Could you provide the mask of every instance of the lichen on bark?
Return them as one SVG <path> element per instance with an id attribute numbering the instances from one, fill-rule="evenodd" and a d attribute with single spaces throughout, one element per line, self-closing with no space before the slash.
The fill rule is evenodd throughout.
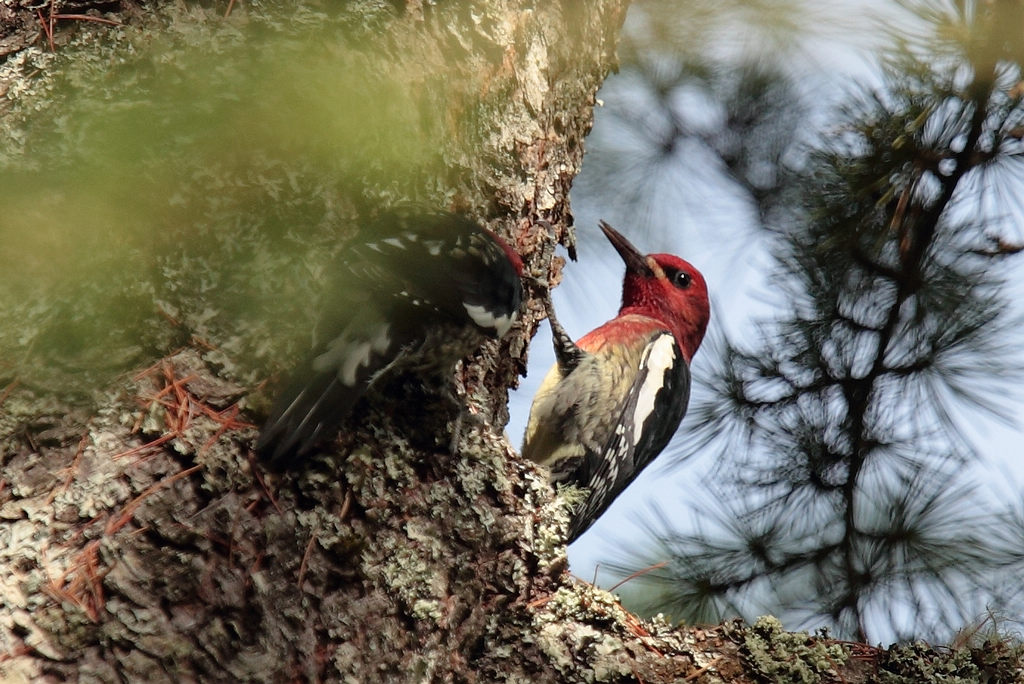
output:
<path id="1" fill-rule="evenodd" d="M 459 366 L 454 383 L 471 419 L 438 409 L 419 425 L 378 395 L 362 406 L 337 444 L 296 475 L 264 475 L 250 452 L 267 372 L 283 369 L 301 346 L 303 335 L 283 329 L 309 327 L 324 269 L 364 204 L 412 199 L 470 212 L 511 239 L 535 276 L 552 274 L 552 241 L 569 240 L 567 190 L 579 166 L 595 90 L 610 66 L 623 3 L 533 6 L 512 2 L 339 11 L 241 8 L 227 21 L 195 6 L 171 6 L 148 16 L 126 11 L 129 26 L 59 22 L 53 48 L 30 47 L 8 60 L 2 77 L 9 102 L 4 114 L 17 142 L 4 149 L 5 173 L 26 169 L 47 182 L 15 202 L 16 208 L 42 207 L 40 232 L 14 242 L 26 254 L 63 239 L 75 256 L 64 270 L 41 259 L 10 266 L 39 286 L 17 292 L 24 279 L 4 279 L 5 305 L 24 322 L 0 341 L 18 363 L 5 378 L 3 529 L 7 561 L 18 570 L 3 583 L 3 676 L 167 680 L 189 679 L 330 679 L 551 677 L 558 672 L 542 650 L 518 647 L 534 618 L 531 602 L 565 579 L 564 513 L 541 474 L 517 458 L 502 434 L 507 388 L 525 365 L 525 348 L 542 308 L 532 300 L 511 340 L 489 346 Z M 364 79 L 398 98 L 376 97 L 373 110 L 338 111 L 342 132 L 330 131 L 332 97 L 305 110 L 283 110 L 291 82 L 305 69 L 314 81 L 337 70 L 340 90 L 365 93 Z M 391 135 L 350 145 L 343 160 L 332 159 L 355 116 L 378 115 L 359 133 Z M 307 46 L 296 35 L 314 32 L 315 60 L 296 61 Z M 229 143 L 231 125 L 256 142 L 252 149 Z M 65 297 L 77 303 L 69 319 L 49 305 Z M 61 218 L 79 214 L 79 232 L 61 232 Z M 555 237 L 533 223 L 542 216 L 561 229 Z M 128 246 L 106 245 L 98 237 L 112 230 Z M 244 90 L 254 82 L 265 107 Z M 450 450 L 452 424 L 462 427 Z"/>
<path id="2" fill-rule="evenodd" d="M 308 342 L 329 263 L 366 209 L 407 200 L 468 212 L 509 239 L 524 258 L 529 275 L 557 284 L 561 262 L 553 245 L 574 247 L 567 193 L 581 162 L 598 86 L 611 67 L 626 1 L 537 3 L 503 0 L 453 3 L 235 3 L 230 18 L 198 4 L 53 3 L 48 12 L 3 8 L 0 118 L 11 135 L 0 146 L 0 198 L 5 207 L 0 264 L 0 511 L 0 679 L 7 681 L 592 681 L 596 682 L 763 681 L 763 667 L 744 666 L 760 633 L 740 626 L 681 630 L 658 620 L 641 623 L 613 597 L 568 574 L 564 542 L 568 514 L 540 471 L 517 455 L 504 437 L 508 389 L 525 368 L 527 345 L 544 310 L 533 287 L 514 333 L 458 364 L 448 394 L 398 387 L 362 402 L 339 436 L 298 473 L 271 475 L 252 456 L 255 425 L 281 375 Z M 821 682 L 836 679 L 817 659 Z"/>

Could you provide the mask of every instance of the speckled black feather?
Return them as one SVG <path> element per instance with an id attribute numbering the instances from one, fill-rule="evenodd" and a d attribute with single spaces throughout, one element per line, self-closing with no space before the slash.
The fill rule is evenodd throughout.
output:
<path id="1" fill-rule="evenodd" d="M 521 263 L 504 242 L 466 216 L 450 213 L 415 213 L 390 211 L 364 226 L 336 264 L 332 287 L 316 331 L 313 354 L 299 367 L 273 407 L 256 445 L 260 456 L 279 469 L 294 466 L 320 442 L 331 435 L 370 387 L 394 368 L 421 367 L 435 371 L 445 370 L 488 338 L 506 333 L 522 302 Z M 441 341 L 425 345 L 432 329 L 445 328 Z"/>

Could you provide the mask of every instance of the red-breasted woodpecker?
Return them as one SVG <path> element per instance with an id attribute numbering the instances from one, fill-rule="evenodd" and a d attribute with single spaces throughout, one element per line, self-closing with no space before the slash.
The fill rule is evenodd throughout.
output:
<path id="1" fill-rule="evenodd" d="M 284 468 L 295 464 L 336 429 L 364 394 L 395 373 L 443 374 L 489 338 L 501 338 L 514 324 L 522 301 L 522 262 L 518 254 L 499 236 L 461 214 L 390 211 L 364 227 L 344 253 L 339 266 L 340 283 L 328 299 L 314 342 L 315 350 L 274 405 L 260 435 L 256 450 L 275 467 Z"/>
<path id="2" fill-rule="evenodd" d="M 550 468 L 552 483 L 572 484 L 587 489 L 586 499 L 574 510 L 569 532 L 569 542 L 578 537 L 602 514 L 627 485 L 666 447 L 686 412 L 690 387 L 689 363 L 702 341 L 711 314 L 705 279 L 690 263 L 669 254 L 641 255 L 624 236 L 602 221 L 600 227 L 626 264 L 621 309 L 616 317 L 573 343 L 549 310 L 557 361 L 544 380 L 533 401 L 523 447 L 523 455 Z"/>

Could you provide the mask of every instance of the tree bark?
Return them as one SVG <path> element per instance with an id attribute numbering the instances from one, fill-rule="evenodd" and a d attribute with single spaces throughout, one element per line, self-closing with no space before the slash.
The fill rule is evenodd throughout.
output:
<path id="1" fill-rule="evenodd" d="M 775 623 L 681 630 L 660 621 L 642 623 L 622 608 L 613 596 L 567 574 L 564 538 L 567 514 L 536 467 L 521 460 L 501 431 L 507 420 L 507 390 L 525 368 L 526 346 L 544 312 L 535 290 L 512 336 L 459 365 L 454 385 L 467 417 L 422 408 L 394 396 L 374 395 L 349 422 L 335 446 L 299 474 L 268 475 L 253 458 L 254 424 L 270 390 L 254 383 L 231 354 L 234 333 L 202 328 L 188 301 L 175 309 L 189 343 L 95 391 L 90 402 L 46 392 L 20 379 L 17 367 L 0 384 L 0 568 L 0 680 L 19 681 L 457 681 L 868 681 L 848 646 L 781 632 Z M 626 0 L 539 3 L 505 0 L 461 3 L 352 3 L 343 11 L 372 25 L 380 37 L 366 76 L 388 73 L 407 85 L 419 107 L 436 112 L 448 135 L 437 141 L 446 174 L 434 180 L 439 196 L 485 221 L 516 244 L 531 274 L 557 283 L 561 262 L 552 253 L 556 241 L 573 248 L 568 193 L 579 167 L 599 85 L 614 63 L 616 33 L 624 18 Z M 223 21 L 195 8 L 120 5 L 117 13 L 101 15 L 93 7 L 57 4 L 46 13 L 6 9 L 3 48 L 10 61 L 0 83 L 24 101 L 48 97 L 22 56 L 74 43 L 76 50 L 118 50 L 79 37 L 133 30 L 94 21 L 99 17 L 157 32 L 171 23 Z M 540 217 L 557 227 L 555 236 L 535 222 Z"/>

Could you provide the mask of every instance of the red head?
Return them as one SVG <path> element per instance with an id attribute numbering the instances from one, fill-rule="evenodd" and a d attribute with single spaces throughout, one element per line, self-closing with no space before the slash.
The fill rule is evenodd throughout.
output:
<path id="1" fill-rule="evenodd" d="M 702 341 L 711 315 L 706 283 L 700 272 L 689 263 L 673 255 L 664 254 L 642 255 L 628 240 L 602 220 L 600 227 L 626 264 L 622 305 L 619 314 L 641 314 L 662 322 L 673 332 L 686 358 L 690 360 Z"/>
<path id="2" fill-rule="evenodd" d="M 520 256 L 509 244 L 507 241 L 488 228 L 484 227 L 483 229 L 503 251 L 519 276 L 522 277 L 524 268 L 524 265 Z"/>

